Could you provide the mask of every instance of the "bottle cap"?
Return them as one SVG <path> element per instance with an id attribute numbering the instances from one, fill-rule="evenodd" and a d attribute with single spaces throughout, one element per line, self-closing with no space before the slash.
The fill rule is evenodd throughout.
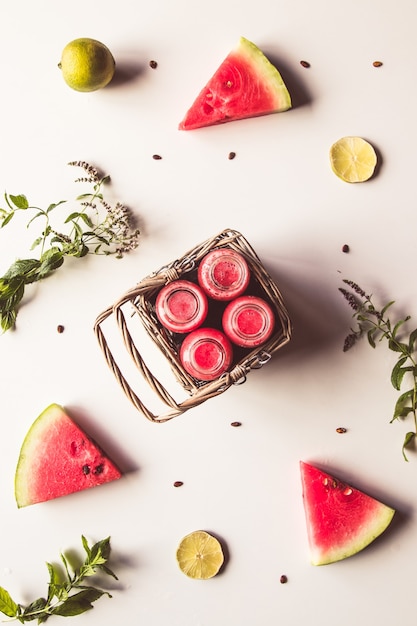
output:
<path id="1" fill-rule="evenodd" d="M 218 248 L 208 253 L 201 261 L 198 270 L 198 282 L 208 296 L 216 300 L 227 301 L 242 295 L 248 286 L 250 279 L 250 271 L 246 260 L 241 254 L 230 248 Z"/>
<path id="2" fill-rule="evenodd" d="M 171 282 L 164 286 L 158 294 L 155 305 L 156 309 L 156 314 L 161 324 L 170 330 L 177 333 L 184 333 L 189 332 L 199 327 L 204 321 L 207 315 L 208 309 L 208 303 L 207 298 L 203 290 L 196 284 L 190 281 L 178 279 Z"/>
<path id="3" fill-rule="evenodd" d="M 181 346 L 180 353 L 180 358 L 185 370 L 196 379 L 206 381 L 214 380 L 229 369 L 232 362 L 233 354 L 233 350 L 229 340 L 222 332 L 216 329 L 203 327 L 196 330 L 186 336 Z"/>
<path id="4" fill-rule="evenodd" d="M 255 347 L 260 345 L 269 339 L 273 332 L 275 324 L 275 319 L 273 311 L 270 305 L 263 299 L 256 296 L 247 295 L 236 299 L 227 305 L 224 311 L 222 319 L 223 330 L 229 339 L 238 346 L 249 348 Z"/>

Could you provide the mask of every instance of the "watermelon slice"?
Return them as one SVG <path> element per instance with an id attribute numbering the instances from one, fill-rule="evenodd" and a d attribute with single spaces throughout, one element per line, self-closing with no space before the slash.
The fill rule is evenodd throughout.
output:
<path id="1" fill-rule="evenodd" d="M 315 467 L 300 461 L 304 505 L 306 517 L 307 531 L 312 565 L 322 565 L 332 563 L 353 555 L 362 550 L 382 534 L 389 525 L 394 515 L 395 510 L 386 505 Z"/>
<path id="2" fill-rule="evenodd" d="M 240 119 L 285 111 L 291 108 L 291 97 L 279 72 L 264 55 L 256 45 L 241 36 L 237 46 L 229 54 L 197 97 L 193 104 L 179 125 L 179 130 L 189 130 Z"/>
<path id="3" fill-rule="evenodd" d="M 57 404 L 50 404 L 31 426 L 22 444 L 15 475 L 15 498 L 19 508 L 59 497 L 115 480 L 121 477 L 121 472 L 90 437 L 67 415 L 62 407 Z"/>

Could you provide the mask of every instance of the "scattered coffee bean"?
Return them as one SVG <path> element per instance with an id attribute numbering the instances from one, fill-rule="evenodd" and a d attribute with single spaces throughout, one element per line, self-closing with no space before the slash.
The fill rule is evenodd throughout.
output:
<path id="1" fill-rule="evenodd" d="M 384 64 L 380 61 L 374 61 L 373 64 L 374 67 L 380 67 Z"/>
<path id="2" fill-rule="evenodd" d="M 336 430 L 337 433 L 342 433 L 342 434 L 347 432 L 347 429 L 343 427 L 340 427 L 336 428 Z"/>
<path id="3" fill-rule="evenodd" d="M 157 63 L 155 60 L 151 60 L 149 63 L 149 65 L 152 69 L 156 69 L 158 64 Z"/>
<path id="4" fill-rule="evenodd" d="M 181 487 L 184 483 L 181 481 L 175 481 L 173 484 L 174 487 Z"/>
<path id="5" fill-rule="evenodd" d="M 152 158 L 155 160 L 160 160 L 163 158 L 160 155 L 156 154 L 154 154 Z"/>
<path id="6" fill-rule="evenodd" d="M 60 335 L 61 334 L 64 332 L 64 326 L 62 325 L 58 325 L 57 327 L 57 331 Z"/>
<path id="7" fill-rule="evenodd" d="M 310 63 L 304 60 L 301 60 L 300 63 L 301 66 L 305 68 L 309 68 L 310 67 Z"/>
<path id="8" fill-rule="evenodd" d="M 229 152 L 228 158 L 229 160 L 233 160 L 236 156 L 236 153 L 234 152 Z"/>
<path id="9" fill-rule="evenodd" d="M 281 575 L 280 579 L 280 583 L 283 584 L 287 583 L 288 581 L 288 579 L 286 575 Z"/>
<path id="10" fill-rule="evenodd" d="M 241 422 L 237 421 L 235 421 L 231 423 L 231 426 L 236 427 L 240 427 L 242 425 Z"/>
<path id="11" fill-rule="evenodd" d="M 342 248 L 342 250 L 344 253 L 348 253 L 350 250 L 350 248 L 348 244 L 344 244 Z"/>

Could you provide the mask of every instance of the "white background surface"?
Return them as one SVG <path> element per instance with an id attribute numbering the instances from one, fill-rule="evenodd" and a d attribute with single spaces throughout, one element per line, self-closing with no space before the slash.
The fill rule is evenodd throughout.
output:
<path id="1" fill-rule="evenodd" d="M 114 197 L 132 208 L 140 221 L 142 240 L 139 249 L 123 260 L 92 258 L 71 262 L 30 292 L 31 299 L 19 314 L 17 331 L 1 336 L 1 383 L 0 494 L 1 506 L 0 583 L 22 604 L 45 592 L 47 580 L 46 560 L 55 560 L 61 550 L 79 547 L 82 532 L 94 541 L 111 534 L 114 559 L 111 564 L 120 578 L 112 600 L 100 599 L 93 611 L 72 620 L 79 625 L 214 626 L 329 625 L 415 623 L 416 491 L 417 454 L 411 451 L 409 464 L 401 458 L 401 445 L 408 423 L 389 424 L 397 395 L 388 381 L 394 358 L 383 345 L 372 351 L 365 342 L 346 355 L 341 350 L 352 316 L 337 290 L 343 277 L 354 279 L 379 299 L 396 299 L 398 314 L 417 315 L 415 270 L 416 10 L 414 1 L 354 0 L 350 3 L 319 0 L 200 1 L 110 2 L 8 2 L 1 12 L 0 60 L 2 77 L 0 187 L 12 194 L 22 193 L 39 206 L 76 196 L 75 171 L 65 165 L 74 158 L 88 161 L 112 175 Z M 92 330 L 95 317 L 140 279 L 225 228 L 236 228 L 248 239 L 280 287 L 294 323 L 293 339 L 263 370 L 251 373 L 246 383 L 163 425 L 151 424 L 129 403 L 104 362 Z M 127 472 L 120 482 L 18 511 L 13 492 L 14 471 L 22 440 L 35 418 L 51 401 L 62 404 Z M 309 564 L 298 464 L 301 459 L 319 464 L 398 509 L 395 523 L 381 539 L 355 557 L 319 569 Z M 177 126 L 196 94 L 242 35 L 255 42 L 280 69 L 293 97 L 294 108 L 286 113 L 189 132 L 178 132 Z M 67 88 L 56 66 L 65 43 L 80 36 L 95 37 L 110 47 L 116 59 L 119 80 L 101 92 L 83 95 Z M 221 536 L 229 557 L 222 574 L 209 581 L 191 581 L 178 570 L 174 552 L 183 535 L 200 528 Z M 329 146 L 343 135 L 360 135 L 374 143 L 382 163 L 377 177 L 363 185 L 347 185 L 334 176 L 328 162 Z M 0 233 L 0 272 L 18 256 L 26 256 L 34 235 L 17 222 Z M 345 436 L 335 433 L 339 425 L 349 429 Z M 286 586 L 279 583 L 281 573 L 289 576 Z M 156 71 L 149 68 L 151 58 L 159 62 Z M 302 58 L 311 63 L 309 70 L 299 65 Z M 185 482 L 179 490 L 172 486 L 176 479 Z M 372 66 L 374 59 L 384 62 L 379 70 Z M 346 242 L 352 252 L 341 253 Z M 238 419 L 241 429 L 229 426 Z"/>

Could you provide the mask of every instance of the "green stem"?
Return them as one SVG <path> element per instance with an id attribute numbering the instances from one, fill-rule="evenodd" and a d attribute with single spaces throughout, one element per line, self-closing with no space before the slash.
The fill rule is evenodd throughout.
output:
<path id="1" fill-rule="evenodd" d="M 389 320 L 382 317 L 378 318 L 379 322 L 378 324 L 372 319 L 367 316 L 366 319 L 368 323 L 376 329 L 381 331 L 386 339 L 392 344 L 396 346 L 396 352 L 402 353 L 411 363 L 413 367 L 413 385 L 412 410 L 415 431 L 417 435 L 417 380 L 416 367 L 417 363 L 409 349 L 404 349 L 404 346 L 394 336 L 391 329 L 391 325 Z M 366 301 L 372 308 L 374 311 L 372 303 L 369 297 L 366 297 Z M 379 314 L 375 311 L 376 315 Z"/>

